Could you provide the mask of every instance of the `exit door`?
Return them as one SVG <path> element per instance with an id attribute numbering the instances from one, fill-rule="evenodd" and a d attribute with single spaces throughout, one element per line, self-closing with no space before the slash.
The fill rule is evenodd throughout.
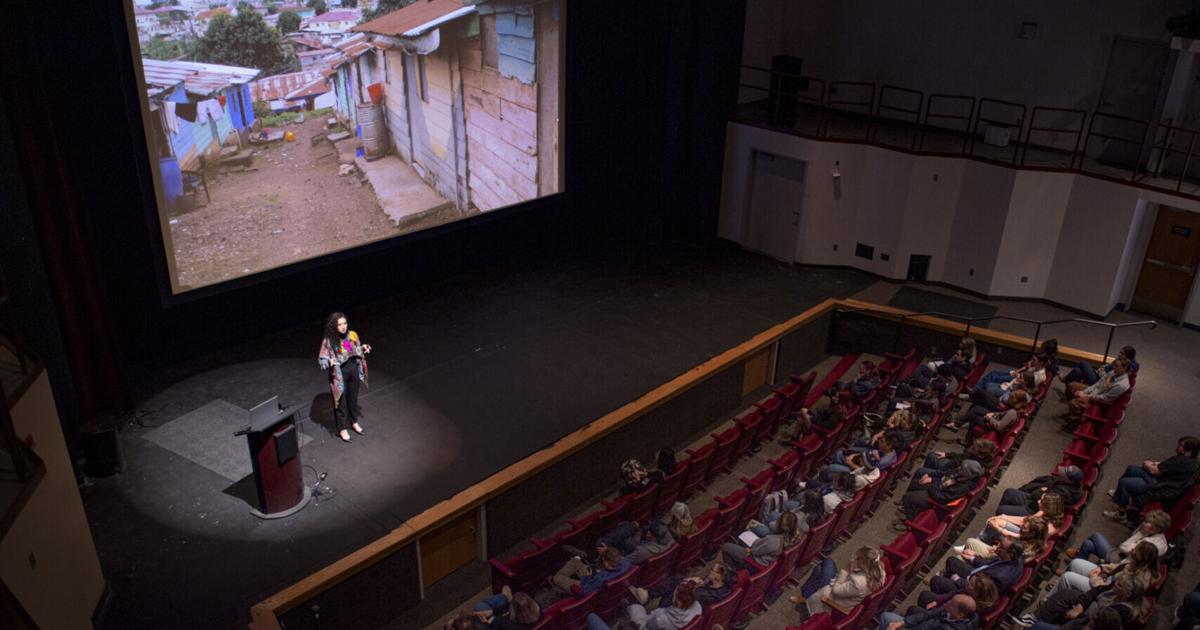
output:
<path id="1" fill-rule="evenodd" d="M 1151 238 L 1139 277 L 1131 307 L 1135 310 L 1180 321 L 1194 282 L 1200 258 L 1200 214 L 1161 206 L 1158 213 Z"/>
<path id="2" fill-rule="evenodd" d="M 799 229 L 800 214 L 804 188 L 805 163 L 797 160 L 755 150 L 749 215 L 745 245 L 749 249 L 759 252 L 788 263 L 794 262 Z"/>

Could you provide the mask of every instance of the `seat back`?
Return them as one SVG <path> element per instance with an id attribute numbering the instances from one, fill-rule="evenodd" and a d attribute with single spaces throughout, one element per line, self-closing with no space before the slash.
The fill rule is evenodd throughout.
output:
<path id="1" fill-rule="evenodd" d="M 858 492 L 851 500 L 844 502 L 838 506 L 836 523 L 830 536 L 831 540 L 836 540 L 848 531 L 852 522 L 863 499 L 863 492 Z"/>
<path id="2" fill-rule="evenodd" d="M 705 546 L 705 551 L 710 554 L 714 552 L 731 532 L 737 519 L 742 513 L 746 502 L 744 490 L 729 496 L 733 499 L 724 507 L 720 507 L 713 521 L 709 539 Z"/>
<path id="3" fill-rule="evenodd" d="M 696 519 L 697 529 L 693 534 L 678 541 L 680 548 L 674 564 L 673 572 L 681 573 L 698 563 L 703 553 L 705 545 L 712 530 L 712 520 Z"/>
<path id="4" fill-rule="evenodd" d="M 770 583 L 779 565 L 778 561 L 774 562 L 763 570 L 750 576 L 744 589 L 744 594 L 738 605 L 737 610 L 733 616 L 735 622 L 744 619 L 753 613 L 765 608 L 763 603 L 767 587 Z"/>
<path id="5" fill-rule="evenodd" d="M 887 575 L 882 585 L 875 591 L 866 597 L 860 605 L 863 610 L 861 619 L 873 619 L 876 613 L 885 602 L 890 602 L 895 593 L 896 588 L 899 586 L 895 575 Z"/>
<path id="6" fill-rule="evenodd" d="M 734 586 L 729 595 L 721 601 L 711 604 L 704 612 L 701 630 L 709 630 L 717 626 L 728 629 L 744 592 L 743 586 L 739 584 Z"/>
<path id="7" fill-rule="evenodd" d="M 642 564 L 638 586 L 649 589 L 663 581 L 671 572 L 678 554 L 681 548 L 680 544 L 676 543 L 671 545 L 662 552 L 647 559 Z"/>
<path id="8" fill-rule="evenodd" d="M 628 507 L 634 495 L 625 495 L 608 504 L 608 509 L 599 513 L 593 525 L 598 535 L 602 535 L 610 530 L 623 520 L 627 520 L 626 515 L 628 511 Z"/>
<path id="9" fill-rule="evenodd" d="M 640 493 L 633 495 L 627 504 L 624 520 L 640 523 L 649 519 L 654 509 L 660 489 L 660 484 L 656 483 L 646 490 Z"/>
<path id="10" fill-rule="evenodd" d="M 606 582 L 598 592 L 592 611 L 603 619 L 607 619 L 620 605 L 622 600 L 629 592 L 629 587 L 633 585 L 640 574 L 641 566 L 633 566 L 624 574 Z"/>
<path id="11" fill-rule="evenodd" d="M 771 396 L 760 401 L 755 404 L 763 419 L 758 435 L 758 439 L 765 439 L 774 434 L 780 422 L 783 409 L 782 400 L 773 394 Z"/>
<path id="12" fill-rule="evenodd" d="M 688 450 L 689 455 L 687 473 L 680 498 L 686 498 L 691 496 L 697 488 L 701 487 L 705 480 L 709 470 L 715 448 L 714 444 L 710 442 L 696 451 Z"/>
<path id="13" fill-rule="evenodd" d="M 542 548 L 537 548 L 531 551 L 523 553 L 516 567 L 516 579 L 513 589 L 532 593 L 531 589 L 541 583 L 552 570 L 557 569 L 553 564 L 563 558 L 556 545 L 552 545 Z"/>
<path id="14" fill-rule="evenodd" d="M 680 497 L 688 473 L 689 461 L 685 460 L 677 464 L 675 472 L 667 476 L 658 484 L 659 492 L 652 512 L 655 516 L 665 513 Z"/>
<path id="15" fill-rule="evenodd" d="M 775 474 L 774 467 L 766 467 L 752 478 L 743 480 L 746 484 L 747 496 L 743 511 L 735 521 L 735 525 L 739 525 L 747 520 L 756 516 L 766 495 L 771 488 Z"/>
<path id="16" fill-rule="evenodd" d="M 820 553 L 827 540 L 829 539 L 836 519 L 836 513 L 825 517 L 824 519 L 811 529 L 804 542 L 804 548 L 798 561 L 798 566 L 804 566 L 810 564 Z"/>
<path id="17" fill-rule="evenodd" d="M 554 630 L 577 630 L 586 627 L 586 616 L 593 611 L 593 607 L 599 596 L 598 592 L 594 592 L 571 601 L 559 609 L 554 616 L 553 622 L 548 626 Z"/>
<path id="18" fill-rule="evenodd" d="M 769 462 L 775 473 L 769 489 L 770 493 L 790 487 L 794 481 L 799 469 L 800 458 L 798 453 L 794 450 L 789 450 L 779 457 Z"/>
<path id="19" fill-rule="evenodd" d="M 805 400 L 812 388 L 816 380 L 817 372 L 813 370 L 803 377 L 798 378 L 794 376 L 790 377 L 792 381 L 799 386 L 799 390 L 794 401 L 792 409 L 788 411 L 789 414 L 796 409 L 804 405 Z"/>
<path id="20" fill-rule="evenodd" d="M 1004 618 L 1012 601 L 1008 596 L 1002 596 L 997 601 L 993 607 L 979 616 L 979 626 L 981 630 L 992 630 L 998 627 L 1000 623 Z"/>
<path id="21" fill-rule="evenodd" d="M 801 540 L 790 546 L 785 548 L 776 562 L 778 566 L 766 591 L 768 595 L 773 596 L 777 594 L 794 581 L 794 572 L 805 546 L 805 539 Z"/>
<path id="22" fill-rule="evenodd" d="M 730 461 L 731 465 L 741 459 L 744 455 L 748 454 L 751 447 L 757 441 L 761 423 L 762 423 L 762 415 L 756 410 L 734 420 L 741 429 L 741 433 L 733 451 Z"/>
<path id="23" fill-rule="evenodd" d="M 736 424 L 718 434 L 711 434 L 715 441 L 715 448 L 709 473 L 705 480 L 711 480 L 730 469 L 731 459 L 741 434 L 742 428 Z"/>
<path id="24" fill-rule="evenodd" d="M 860 628 L 860 622 L 864 617 L 864 609 L 862 605 L 858 605 L 853 608 L 849 614 L 835 621 L 833 626 L 835 630 L 852 630 Z"/>

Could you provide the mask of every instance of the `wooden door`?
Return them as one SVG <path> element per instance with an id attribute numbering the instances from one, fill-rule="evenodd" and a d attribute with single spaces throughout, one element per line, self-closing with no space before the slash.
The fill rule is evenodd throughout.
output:
<path id="1" fill-rule="evenodd" d="M 803 162 L 756 150 L 754 154 L 753 176 L 745 247 L 788 263 L 794 262 L 799 230 L 800 212 L 804 189 L 805 166 Z"/>
<path id="2" fill-rule="evenodd" d="M 447 575 L 478 558 L 477 524 L 478 510 L 470 510 L 420 539 L 422 583 L 425 588 Z"/>
<path id="3" fill-rule="evenodd" d="M 1200 214 L 1161 206 L 1158 213 L 1131 306 L 1135 310 L 1169 318 L 1177 321 L 1181 318 L 1194 282 L 1200 258 Z"/>
<path id="4" fill-rule="evenodd" d="M 1153 120 L 1161 86 L 1165 76 L 1169 52 L 1166 43 L 1118 38 L 1113 40 L 1097 108 L 1098 112 L 1129 118 L 1149 124 Z M 1099 156 L 1101 162 L 1132 168 L 1137 164 L 1143 146 L 1130 143 L 1098 139 L 1097 142 L 1107 142 Z M 1101 117 L 1096 121 L 1095 132 L 1121 138 L 1132 138 L 1146 129 L 1133 122 Z"/>

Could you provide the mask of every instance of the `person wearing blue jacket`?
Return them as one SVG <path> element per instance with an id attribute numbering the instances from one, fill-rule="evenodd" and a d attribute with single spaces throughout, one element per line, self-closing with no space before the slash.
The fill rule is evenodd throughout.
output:
<path id="1" fill-rule="evenodd" d="M 552 577 L 552 581 L 555 586 L 563 591 L 570 593 L 574 592 L 574 587 L 578 586 L 582 594 L 587 594 L 599 591 L 605 583 L 622 575 L 629 571 L 633 565 L 621 554 L 620 550 L 613 547 L 606 547 L 600 555 L 601 566 L 597 568 L 590 567 L 580 556 L 575 556 L 568 560 L 558 572 Z"/>

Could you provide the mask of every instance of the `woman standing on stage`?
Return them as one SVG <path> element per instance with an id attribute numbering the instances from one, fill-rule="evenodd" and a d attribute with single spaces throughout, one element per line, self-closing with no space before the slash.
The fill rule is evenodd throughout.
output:
<path id="1" fill-rule="evenodd" d="M 318 359 L 322 368 L 328 372 L 334 403 L 335 422 L 341 439 L 345 442 L 350 442 L 349 428 L 362 435 L 363 431 L 357 413 L 357 400 L 359 384 L 367 385 L 367 364 L 365 355 L 371 351 L 370 345 L 361 343 L 357 334 L 349 328 L 347 319 L 342 312 L 333 312 L 327 320 Z"/>

